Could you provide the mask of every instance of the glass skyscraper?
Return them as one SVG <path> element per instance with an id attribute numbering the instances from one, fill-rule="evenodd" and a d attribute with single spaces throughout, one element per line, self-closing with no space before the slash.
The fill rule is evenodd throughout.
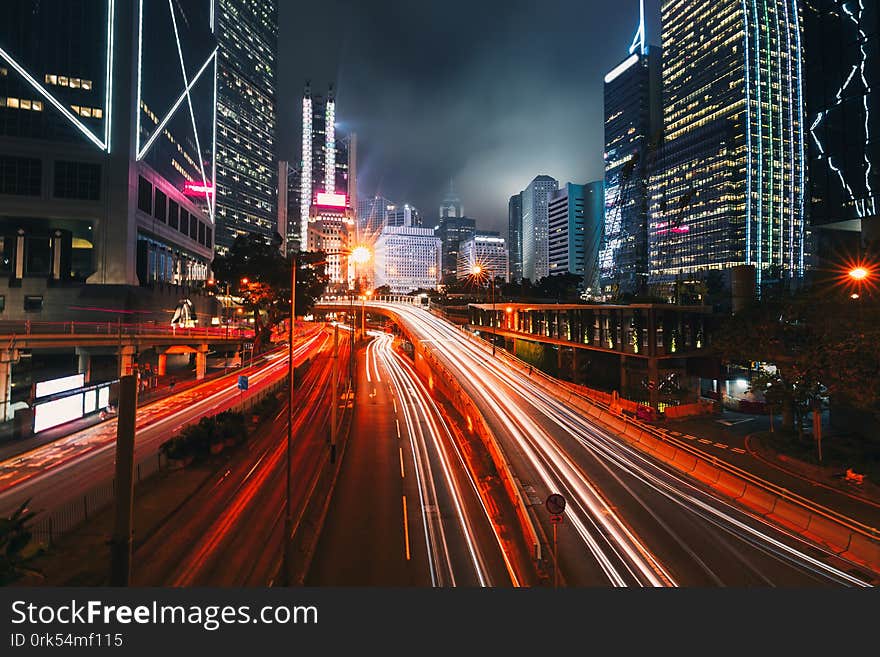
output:
<path id="1" fill-rule="evenodd" d="M 515 282 L 521 281 L 522 277 L 522 202 L 521 193 L 510 197 L 508 207 L 508 241 L 507 245 L 509 254 L 508 259 L 510 272 L 509 273 L 510 281 Z"/>
<path id="2" fill-rule="evenodd" d="M 880 190 L 880 94 L 876 91 L 880 85 L 880 13 L 877 2 L 830 0 L 812 0 L 804 3 L 804 40 L 806 67 L 807 122 L 809 147 L 810 221 L 815 228 L 820 255 L 835 256 L 830 251 L 842 236 L 856 237 L 860 230 L 865 240 L 877 240 L 880 236 L 877 195 Z"/>
<path id="3" fill-rule="evenodd" d="M 216 245 L 219 251 L 229 248 L 237 236 L 252 233 L 271 235 L 277 231 L 276 198 L 277 171 L 276 158 L 276 79 L 278 32 L 278 10 L 276 0 L 220 0 L 216 3 L 219 49 L 217 128 L 218 163 L 217 178 L 217 226 Z"/>
<path id="4" fill-rule="evenodd" d="M 599 257 L 599 284 L 603 291 L 614 295 L 643 293 L 648 279 L 648 187 L 650 167 L 655 156 L 661 128 L 661 54 L 659 49 L 638 44 L 627 58 L 606 75 L 604 83 L 605 139 L 605 217 L 604 232 Z"/>
<path id="5" fill-rule="evenodd" d="M 655 283 L 704 277 L 707 271 L 747 264 L 755 266 L 759 284 L 763 278 L 799 278 L 805 270 L 808 236 L 804 219 L 805 209 L 806 143 L 803 118 L 804 97 L 800 3 L 796 0 L 665 0 L 662 4 L 663 58 L 663 117 L 664 141 L 651 176 L 649 240 L 650 276 Z"/>

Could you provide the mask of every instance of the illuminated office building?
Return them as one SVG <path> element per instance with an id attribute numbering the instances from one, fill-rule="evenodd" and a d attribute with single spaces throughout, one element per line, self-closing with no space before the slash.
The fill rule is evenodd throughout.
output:
<path id="1" fill-rule="evenodd" d="M 344 254 L 354 247 L 356 237 L 354 216 L 351 209 L 347 205 L 347 200 L 345 194 L 318 193 L 310 208 L 311 215 L 307 227 L 307 251 L 327 253 L 327 262 L 325 268 L 330 284 L 350 288 L 356 275 L 354 266 Z"/>
<path id="2" fill-rule="evenodd" d="M 505 282 L 509 282 L 508 269 L 508 253 L 504 238 L 496 231 L 477 231 L 473 237 L 461 242 L 458 256 L 457 277 L 460 281 L 468 279 L 473 273 L 474 267 L 479 266 L 488 278 L 502 278 Z"/>
<path id="3" fill-rule="evenodd" d="M 664 0 L 661 7 L 663 39 L 663 146 L 659 151 L 650 184 L 649 256 L 651 281 L 658 284 L 703 278 L 710 269 L 724 270 L 743 264 L 755 266 L 758 282 L 777 278 L 796 279 L 803 275 L 806 265 L 808 236 L 804 220 L 806 151 L 803 111 L 801 4 L 795 0 L 770 0 L 761 3 L 738 0 Z"/>
<path id="4" fill-rule="evenodd" d="M 356 178 L 349 175 L 354 168 L 354 157 L 356 153 L 356 135 L 343 136 L 336 133 L 336 106 L 335 93 L 331 85 L 327 97 L 312 94 L 311 86 L 307 83 L 302 100 L 302 151 L 300 165 L 297 169 L 293 190 L 300 202 L 294 216 L 288 216 L 289 239 L 299 242 L 299 236 L 306 233 L 312 205 L 318 193 L 336 194 L 345 194 L 356 209 Z"/>
<path id="5" fill-rule="evenodd" d="M 508 251 L 509 273 L 510 280 L 514 282 L 519 282 L 522 278 L 522 204 L 521 193 L 510 197 L 508 207 Z"/>
<path id="6" fill-rule="evenodd" d="M 278 172 L 276 161 L 276 80 L 278 29 L 278 10 L 276 0 L 218 0 L 215 5 L 219 47 L 217 128 L 218 167 L 217 176 L 217 226 L 216 247 L 221 251 L 229 248 L 236 237 L 250 233 L 269 235 L 277 233 L 276 189 Z"/>
<path id="7" fill-rule="evenodd" d="M 441 241 L 435 234 L 433 229 L 410 226 L 386 226 L 381 232 L 375 244 L 374 263 L 374 282 L 376 287 L 388 286 L 391 292 L 397 294 L 405 294 L 417 289 L 435 289 L 440 281 L 441 251 Z"/>
<path id="8" fill-rule="evenodd" d="M 215 202 L 216 24 L 212 0 L 182 0 L 176 3 L 100 1 L 87 2 L 6 0 L 0 22 L 0 237 L 2 245 L 0 292 L 4 317 L 43 320 L 109 319 L 117 312 L 139 312 L 138 318 L 170 322 L 174 306 L 189 297 L 202 320 L 208 320 L 214 304 L 201 292 L 213 258 Z"/>
<path id="9" fill-rule="evenodd" d="M 864 242 L 880 241 L 880 224 L 877 195 L 880 190 L 880 95 L 876 90 L 880 82 L 880 11 L 876 2 L 831 0 L 812 0 L 804 4 L 805 89 L 807 101 L 807 121 L 809 149 L 810 217 L 817 242 L 817 255 L 830 258 L 851 257 L 859 250 L 859 234 Z"/>
<path id="10" fill-rule="evenodd" d="M 645 291 L 648 278 L 648 193 L 649 173 L 661 127 L 661 54 L 659 48 L 646 46 L 644 27 L 644 2 L 641 2 L 639 29 L 629 51 L 629 56 L 608 73 L 604 80 L 605 144 L 605 185 L 604 233 L 599 254 L 599 283 L 603 292 L 616 296 L 622 294 L 637 294 Z"/>
<path id="11" fill-rule="evenodd" d="M 548 239 L 549 235 L 548 214 L 548 203 L 550 196 L 558 190 L 558 181 L 549 176 L 539 175 L 521 192 L 522 222 L 521 236 L 522 242 L 522 277 L 536 283 L 550 274 L 549 266 Z"/>
<path id="12" fill-rule="evenodd" d="M 454 282 L 457 278 L 458 256 L 461 242 L 473 237 L 476 231 L 476 221 L 471 218 L 449 214 L 441 218 L 440 223 L 436 230 L 437 237 L 441 240 L 442 248 L 442 258 L 441 281 L 445 283 Z"/>
<path id="13" fill-rule="evenodd" d="M 549 276 L 571 274 L 583 278 L 583 288 L 594 290 L 598 279 L 598 268 L 599 246 L 602 238 L 604 201 L 604 184 L 601 180 L 582 185 L 569 183 L 562 187 L 549 198 L 548 217 L 549 235 L 548 242 Z"/>

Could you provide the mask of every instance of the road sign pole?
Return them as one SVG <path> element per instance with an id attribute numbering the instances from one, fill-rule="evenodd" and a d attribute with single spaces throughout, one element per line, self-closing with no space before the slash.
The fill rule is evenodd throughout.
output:
<path id="1" fill-rule="evenodd" d="M 131 572 L 133 510 L 134 448 L 138 385 L 137 375 L 129 374 L 121 377 L 119 384 L 119 396 L 117 426 L 115 479 L 115 513 L 111 560 L 111 585 L 125 587 L 130 586 Z"/>
<path id="2" fill-rule="evenodd" d="M 557 532 L 558 523 L 554 522 L 553 525 L 553 545 L 554 577 L 554 589 L 558 588 L 559 577 Z"/>

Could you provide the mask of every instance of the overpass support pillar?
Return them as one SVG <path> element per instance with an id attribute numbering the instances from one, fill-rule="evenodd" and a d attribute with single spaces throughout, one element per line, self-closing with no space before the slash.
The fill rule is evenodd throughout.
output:
<path id="1" fill-rule="evenodd" d="M 167 354 L 163 353 L 159 353 L 158 356 L 157 372 L 158 376 L 165 376 L 167 368 Z"/>
<path id="2" fill-rule="evenodd" d="M 16 354 L 15 350 L 2 350 L 0 353 L 0 415 L 3 421 L 14 420 L 14 415 L 11 402 L 11 395 L 12 369 Z"/>
<path id="3" fill-rule="evenodd" d="M 196 358 L 196 380 L 202 380 L 206 377 L 208 345 L 203 344 L 197 347 Z"/>
<path id="4" fill-rule="evenodd" d="M 78 373 L 83 374 L 84 376 L 84 383 L 88 384 L 91 380 L 91 356 L 85 349 L 77 348 L 76 353 L 78 360 Z"/>
<path id="5" fill-rule="evenodd" d="M 628 385 L 627 362 L 626 356 L 622 355 L 620 357 L 620 394 L 625 396 Z"/>
<path id="6" fill-rule="evenodd" d="M 657 357 L 650 357 L 648 360 L 649 397 L 651 408 L 658 409 L 659 395 L 659 363 Z"/>
<path id="7" fill-rule="evenodd" d="M 118 359 L 119 359 L 119 376 L 121 377 L 134 373 L 134 362 L 136 351 L 135 346 L 130 345 L 120 347 Z"/>

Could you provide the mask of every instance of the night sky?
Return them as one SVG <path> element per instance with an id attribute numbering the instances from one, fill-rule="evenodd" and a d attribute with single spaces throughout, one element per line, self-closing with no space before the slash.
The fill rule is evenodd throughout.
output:
<path id="1" fill-rule="evenodd" d="M 440 200 L 453 177 L 467 215 L 476 219 L 480 228 L 506 231 L 508 198 L 522 189 L 536 174 L 547 173 L 563 182 L 586 182 L 603 177 L 603 76 L 624 58 L 638 23 L 638 0 L 549 0 L 526 2 L 521 0 L 361 1 L 324 0 L 309 3 L 280 0 L 279 75 L 279 117 L 280 155 L 298 163 L 300 156 L 300 100 L 305 79 L 311 79 L 314 93 L 324 93 L 329 83 L 336 83 L 338 128 L 357 131 L 359 142 L 359 194 L 380 193 L 396 201 L 414 203 L 422 212 L 426 225 L 435 225 Z M 647 2 L 649 42 L 659 43 L 659 0 Z"/>

